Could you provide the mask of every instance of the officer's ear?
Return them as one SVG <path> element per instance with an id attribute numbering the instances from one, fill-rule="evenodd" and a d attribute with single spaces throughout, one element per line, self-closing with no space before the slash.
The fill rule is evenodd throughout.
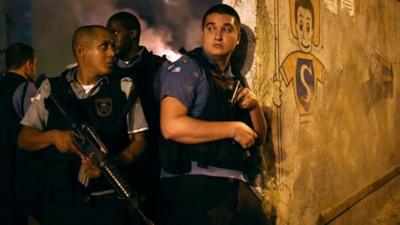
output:
<path id="1" fill-rule="evenodd" d="M 78 56 L 83 56 L 81 55 L 85 54 L 86 50 L 86 47 L 84 45 L 78 44 L 76 47 L 76 52 Z"/>
<path id="2" fill-rule="evenodd" d="M 131 31 L 130 29 L 129 35 L 131 40 L 135 40 L 138 39 L 138 31 L 133 29 Z"/>
<path id="3" fill-rule="evenodd" d="M 28 79 L 33 80 L 34 80 L 36 73 L 37 68 L 36 63 L 36 57 L 31 58 L 33 59 L 28 59 L 26 63 L 25 64 L 25 74 L 27 75 Z"/>
<path id="4" fill-rule="evenodd" d="M 28 69 L 32 69 L 34 65 L 35 64 L 34 59 L 28 59 L 25 64 Z"/>
<path id="5" fill-rule="evenodd" d="M 22 65 L 23 71 L 24 69 L 24 74 L 27 75 L 28 75 L 32 64 L 31 59 L 29 59 Z"/>
<path id="6" fill-rule="evenodd" d="M 238 35 L 238 39 L 236 45 L 239 45 L 240 43 L 241 37 L 241 33 L 239 30 Z"/>
<path id="7" fill-rule="evenodd" d="M 81 61 L 81 60 L 86 57 L 85 56 L 87 52 L 87 47 L 83 45 L 79 44 L 78 43 L 75 47 L 74 55 L 76 60 L 77 60 L 77 62 Z"/>

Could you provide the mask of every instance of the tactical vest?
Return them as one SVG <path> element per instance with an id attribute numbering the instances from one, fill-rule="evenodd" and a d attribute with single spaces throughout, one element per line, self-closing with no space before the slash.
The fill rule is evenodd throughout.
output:
<path id="1" fill-rule="evenodd" d="M 115 73 L 123 77 L 127 76 L 133 79 L 140 98 L 142 107 L 149 129 L 146 133 L 147 141 L 146 147 L 142 154 L 135 160 L 134 169 L 132 169 L 139 172 L 132 176 L 136 176 L 132 180 L 142 179 L 149 180 L 150 177 L 158 182 L 159 178 L 159 164 L 158 142 L 161 135 L 160 126 L 160 113 L 159 100 L 154 96 L 153 84 L 155 77 L 162 64 L 166 59 L 153 54 L 144 49 L 140 56 L 141 61 L 128 68 L 120 68 L 117 66 Z M 140 184 L 135 183 L 135 186 L 139 186 Z"/>
<path id="2" fill-rule="evenodd" d="M 247 174 L 250 179 L 259 171 L 260 163 L 260 157 L 256 148 L 252 148 L 246 151 L 237 143 L 232 138 L 198 144 L 182 144 L 162 139 L 161 150 L 160 149 L 161 156 L 162 168 L 167 172 L 173 174 L 181 174 L 190 172 L 191 168 L 191 161 L 196 161 L 198 166 L 205 168 L 211 166 L 242 171 Z M 241 109 L 237 104 L 233 104 L 229 102 L 234 90 L 233 85 L 236 80 L 240 80 L 242 84 L 246 84 L 243 78 L 240 74 L 236 73 L 234 78 L 230 79 L 225 78 L 218 74 L 204 57 L 198 48 L 193 51 L 189 52 L 188 56 L 194 59 L 205 72 L 209 86 L 209 94 L 205 105 L 198 119 L 209 121 L 241 121 L 252 127 L 252 125 L 248 110 Z"/>
<path id="3" fill-rule="evenodd" d="M 27 81 L 23 77 L 15 74 L 5 73 L 6 74 L 0 78 L 0 114 L 2 118 L 2 123 L 0 126 L 0 146 L 1 152 L 0 173 L 0 180 L 2 181 L 2 185 L 0 185 L 0 191 L 1 195 L 14 201 L 12 193 L 14 192 L 14 179 L 16 162 L 17 158 L 16 154 L 17 146 L 16 144 L 17 140 L 17 136 L 20 129 L 20 119 L 14 109 L 12 101 L 14 93 L 18 86 Z"/>
<path id="4" fill-rule="evenodd" d="M 67 114 L 71 115 L 81 122 L 89 122 L 94 128 L 101 139 L 110 151 L 108 156 L 113 157 L 121 151 L 130 143 L 127 131 L 126 119 L 118 120 L 126 102 L 126 95 L 121 91 L 120 84 L 120 80 L 115 76 L 109 76 L 108 80 L 103 80 L 100 89 L 96 94 L 85 99 L 78 99 L 73 92 L 69 84 L 65 78 L 66 72 L 60 77 L 50 78 L 51 92 L 56 98 Z M 46 182 L 48 190 L 54 199 L 49 199 L 56 202 L 67 203 L 72 203 L 82 198 L 85 192 L 91 192 L 112 189 L 103 176 L 91 180 L 88 188 L 84 190 L 77 179 L 80 166 L 80 158 L 74 154 L 61 154 L 53 145 L 43 151 L 44 157 L 47 161 L 47 167 Z M 45 102 L 46 108 L 49 112 L 46 130 L 56 129 L 63 130 L 68 130 L 70 126 L 66 119 L 52 101 L 48 98 Z M 116 125 L 117 120 L 121 122 Z"/>
<path id="5" fill-rule="evenodd" d="M 156 99 L 154 95 L 153 86 L 154 78 L 162 64 L 166 59 L 153 54 L 144 49 L 141 55 L 141 61 L 128 68 L 121 68 L 117 66 L 115 73 L 122 77 L 126 76 L 132 78 L 139 93 L 141 100 L 142 107 L 145 115 L 146 120 L 149 126 L 151 133 L 156 132 L 156 136 L 159 137 L 159 106 L 158 99 Z"/>

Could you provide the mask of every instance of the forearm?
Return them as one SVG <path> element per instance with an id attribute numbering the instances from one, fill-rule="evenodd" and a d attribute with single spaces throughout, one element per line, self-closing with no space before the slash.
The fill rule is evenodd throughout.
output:
<path id="1" fill-rule="evenodd" d="M 138 132 L 140 133 L 135 133 L 130 136 L 131 140 L 130 144 L 117 156 L 117 160 L 124 164 L 127 164 L 131 162 L 140 155 L 141 155 L 147 145 L 146 134 L 145 132 Z"/>
<path id="2" fill-rule="evenodd" d="M 172 97 L 165 97 L 161 103 L 161 115 L 160 119 L 161 131 L 165 139 L 187 144 L 195 144 L 231 138 L 240 144 L 243 148 L 247 148 L 254 144 L 254 140 L 257 138 L 257 134 L 248 126 L 245 123 L 237 121 L 205 121 L 194 118 L 188 115 L 187 108 L 178 100 Z"/>
<path id="3" fill-rule="evenodd" d="M 161 105 L 160 123 L 162 135 L 163 135 L 165 139 L 187 144 L 195 144 L 230 138 L 234 136 L 236 128 L 244 125 L 243 123 L 237 122 L 227 122 L 205 121 L 194 118 L 188 115 L 187 108 L 178 100 L 172 97 L 167 97 L 162 100 Z"/>
<path id="4" fill-rule="evenodd" d="M 224 139 L 228 138 L 232 138 L 235 128 L 238 124 L 238 122 L 218 122 L 204 121 L 200 120 L 187 116 L 180 116 L 166 122 L 162 128 L 162 132 L 164 137 L 171 140 L 182 143 L 189 144 L 195 144 Z"/>
<path id="5" fill-rule="evenodd" d="M 51 130 L 49 131 L 41 131 L 37 129 L 25 126 L 23 126 L 19 134 L 17 143 L 20 148 L 30 151 L 37 151 L 47 147 L 53 144 L 54 142 L 54 137 L 53 132 L 55 132 Z"/>

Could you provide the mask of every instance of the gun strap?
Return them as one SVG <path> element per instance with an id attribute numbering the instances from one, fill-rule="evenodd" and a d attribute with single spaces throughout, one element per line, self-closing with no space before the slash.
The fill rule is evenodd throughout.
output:
<path id="1" fill-rule="evenodd" d="M 24 105 L 25 101 L 26 94 L 28 85 L 28 81 L 27 80 L 24 84 L 22 95 L 20 99 L 20 107 L 21 111 L 20 113 L 22 114 L 20 114 L 23 118 L 23 114 L 24 116 L 26 112 L 25 111 Z"/>
<path id="2" fill-rule="evenodd" d="M 63 72 L 59 78 L 54 78 L 58 80 L 61 85 L 61 88 L 65 88 L 65 90 L 67 93 L 68 100 L 66 101 L 76 102 L 73 100 L 77 98 L 76 97 L 69 83 L 66 79 L 66 76 L 67 72 Z M 72 116 L 70 113 L 69 115 L 67 111 L 64 111 L 66 115 L 65 116 L 67 120 L 71 120 L 69 122 L 73 121 L 76 122 L 82 120 L 83 112 L 79 112 L 79 111 L 75 106 L 75 104 L 70 104 L 70 108 L 72 112 Z M 63 108 L 65 109 L 65 108 L 62 104 L 62 102 L 57 103 Z M 57 97 L 55 93 L 53 92 L 51 92 L 52 95 L 56 97 Z M 85 113 L 84 118 L 87 118 L 87 116 Z"/>

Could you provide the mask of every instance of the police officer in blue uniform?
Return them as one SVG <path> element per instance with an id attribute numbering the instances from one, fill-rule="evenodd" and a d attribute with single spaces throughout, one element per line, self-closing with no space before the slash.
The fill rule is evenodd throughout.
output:
<path id="1" fill-rule="evenodd" d="M 75 32 L 73 38 L 73 50 L 78 66 L 62 73 L 61 76 L 44 80 L 27 113 L 21 122 L 22 128 L 18 138 L 18 143 L 20 147 L 29 151 L 40 151 L 46 163 L 44 174 L 46 192 L 43 225 L 98 224 L 112 224 L 123 225 L 132 223 L 127 207 L 117 196 L 110 185 L 100 173 L 99 169 L 80 153 L 78 148 L 73 141 L 73 134 L 69 129 L 70 125 L 48 95 L 54 95 L 69 116 L 77 118 L 81 122 L 89 122 L 94 128 L 109 150 L 112 157 L 122 165 L 129 163 L 141 153 L 145 145 L 144 131 L 148 129 L 140 102 L 135 103 L 125 116 L 124 107 L 131 92 L 133 84 L 131 78 L 121 78 L 112 73 L 113 61 L 115 56 L 113 36 L 104 26 L 92 25 L 78 28 Z"/>
<path id="2" fill-rule="evenodd" d="M 0 171 L 2 183 L 0 186 L 1 200 L 0 207 L 0 217 L 5 224 L 27 224 L 28 215 L 34 215 L 36 211 L 32 211 L 34 203 L 39 203 L 40 199 L 31 194 L 35 187 L 31 181 L 31 176 L 27 176 L 28 167 L 32 158 L 16 147 L 18 132 L 20 128 L 19 122 L 24 115 L 30 103 L 30 99 L 35 95 L 36 91 L 33 81 L 36 74 L 36 58 L 32 47 L 22 43 L 14 43 L 7 48 L 5 57 L 7 71 L 1 74 L 0 83 L 0 115 L 2 116 L 1 129 L 1 155 Z M 40 181 L 35 181 L 36 185 Z"/>
<path id="3" fill-rule="evenodd" d="M 163 136 L 160 146 L 161 174 L 162 191 L 166 204 L 165 223 L 173 225 L 242 224 L 263 225 L 267 224 L 267 218 L 262 209 L 259 201 L 249 187 L 260 168 L 260 158 L 257 145 L 265 139 L 267 125 L 259 103 L 253 92 L 247 87 L 244 78 L 230 66 L 230 56 L 240 40 L 240 19 L 236 11 L 230 6 L 223 4 L 219 4 L 212 7 L 205 13 L 202 23 L 202 47 L 189 52 L 175 63 L 164 66 L 161 72 L 161 129 Z"/>

